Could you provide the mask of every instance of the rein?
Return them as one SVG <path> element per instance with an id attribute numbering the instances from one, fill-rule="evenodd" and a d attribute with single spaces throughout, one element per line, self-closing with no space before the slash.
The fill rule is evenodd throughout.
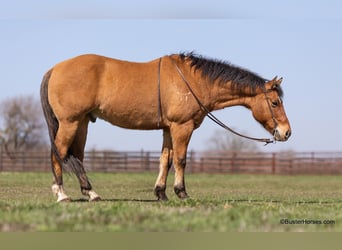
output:
<path id="1" fill-rule="evenodd" d="M 201 108 L 206 112 L 206 116 L 218 125 L 232 133 L 236 135 L 247 139 L 265 143 L 266 146 L 270 143 L 275 143 L 275 141 L 271 139 L 267 138 L 257 138 L 244 135 L 238 132 L 237 132 L 225 124 L 209 111 L 207 107 L 205 107 L 196 95 L 191 87 L 189 82 L 186 78 L 183 73 L 178 66 L 175 61 L 172 57 L 169 57 L 176 69 L 178 73 L 187 86 L 189 90 Z M 272 116 L 273 121 L 275 125 L 277 124 L 272 110 L 270 105 L 268 95 L 267 97 L 267 92 L 265 89 L 264 93 L 266 97 L 266 100 Z M 161 58 L 159 62 L 158 81 L 159 107 L 160 108 L 160 66 Z M 159 125 L 160 116 L 158 116 L 158 127 Z M 158 110 L 158 115 L 161 115 L 160 114 L 160 109 L 159 109 Z"/>
<path id="2" fill-rule="evenodd" d="M 161 101 L 160 84 L 160 74 L 161 62 L 162 58 L 160 58 L 158 64 L 158 113 L 157 126 L 159 127 L 160 125 L 162 113 L 161 112 L 162 108 L 161 110 Z"/>

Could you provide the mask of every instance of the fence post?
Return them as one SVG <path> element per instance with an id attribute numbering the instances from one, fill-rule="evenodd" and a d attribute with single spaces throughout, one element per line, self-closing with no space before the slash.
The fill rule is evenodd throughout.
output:
<path id="1" fill-rule="evenodd" d="M 128 168 L 128 156 L 127 152 L 125 153 L 124 154 L 124 168 L 126 172 Z"/>
<path id="2" fill-rule="evenodd" d="M 276 153 L 272 153 L 272 174 L 275 174 L 276 170 Z"/>
<path id="3" fill-rule="evenodd" d="M 45 171 L 48 171 L 49 169 L 49 167 L 51 163 L 51 158 L 49 156 L 49 151 L 45 151 L 44 153 L 44 157 L 45 161 L 43 162 L 45 162 L 44 166 L 46 167 L 44 167 Z"/>
<path id="4" fill-rule="evenodd" d="M 21 161 L 22 161 L 21 171 L 24 171 L 25 170 L 25 166 L 27 161 L 26 160 L 26 155 L 25 151 L 21 151 L 20 154 L 21 152 L 21 159 L 22 157 Z"/>
<path id="5" fill-rule="evenodd" d="M 200 159 L 200 163 L 199 172 L 202 173 L 204 168 L 204 162 L 203 164 L 204 160 L 202 156 Z"/>
<path id="6" fill-rule="evenodd" d="M 189 173 L 193 173 L 193 169 L 194 157 L 194 152 L 192 149 L 190 152 L 189 160 L 189 164 L 186 165 L 188 165 Z"/>
<path id="7" fill-rule="evenodd" d="M 149 171 L 150 169 L 150 152 L 146 152 L 146 157 L 145 161 L 146 167 L 146 171 Z"/>
<path id="8" fill-rule="evenodd" d="M 234 151 L 231 158 L 232 171 L 233 173 L 237 173 L 238 171 L 238 166 L 236 164 L 237 153 Z M 221 161 L 221 156 L 220 159 Z M 220 163 L 221 165 L 221 162 Z"/>
<path id="9" fill-rule="evenodd" d="M 95 167 L 93 166 L 95 165 L 94 162 L 96 158 L 95 157 L 95 149 L 92 149 L 88 154 L 84 154 L 87 156 L 87 160 L 89 164 L 89 167 L 93 172 Z"/>

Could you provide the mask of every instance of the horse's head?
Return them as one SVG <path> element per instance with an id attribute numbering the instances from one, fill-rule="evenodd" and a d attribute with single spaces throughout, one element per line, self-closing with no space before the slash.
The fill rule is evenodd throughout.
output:
<path id="1" fill-rule="evenodd" d="M 290 124 L 286 115 L 281 97 L 282 97 L 282 90 L 280 86 L 282 78 L 278 79 L 275 77 L 274 79 L 265 83 L 265 87 L 263 92 L 256 95 L 254 104 L 250 106 L 255 119 L 268 131 L 272 134 L 275 140 L 280 141 L 287 141 L 291 134 L 291 129 Z"/>

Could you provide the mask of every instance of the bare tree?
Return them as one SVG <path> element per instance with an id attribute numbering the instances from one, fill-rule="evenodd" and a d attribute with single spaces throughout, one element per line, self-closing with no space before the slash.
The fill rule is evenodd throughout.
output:
<path id="1" fill-rule="evenodd" d="M 245 139 L 232 134 L 222 130 L 216 130 L 212 136 L 209 140 L 209 150 L 220 151 L 241 152 L 257 152 L 258 150 L 258 146 L 256 142 Z"/>
<path id="2" fill-rule="evenodd" d="M 21 96 L 7 99 L 1 102 L 0 111 L 0 145 L 5 148 L 7 153 L 21 149 L 30 149 L 36 147 L 40 147 L 46 144 L 45 125 L 39 100 L 35 99 L 34 96 Z"/>

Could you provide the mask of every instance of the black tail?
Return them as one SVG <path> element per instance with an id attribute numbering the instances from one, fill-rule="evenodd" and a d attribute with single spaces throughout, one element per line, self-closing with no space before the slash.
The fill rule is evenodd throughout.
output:
<path id="1" fill-rule="evenodd" d="M 52 154 L 54 154 L 59 162 L 62 163 L 62 160 L 58 152 L 57 148 L 55 144 L 55 136 L 56 136 L 59 125 L 59 123 L 50 105 L 48 98 L 48 87 L 50 78 L 51 76 L 52 70 L 51 68 L 44 76 L 41 85 L 40 93 L 42 109 L 47 123 L 51 147 Z"/>
<path id="2" fill-rule="evenodd" d="M 55 142 L 55 138 L 59 127 L 59 123 L 53 111 L 48 99 L 48 87 L 51 74 L 53 70 L 51 68 L 44 76 L 41 85 L 40 93 L 42 109 L 47 123 L 49 135 L 51 146 L 51 152 L 56 158 L 64 170 L 72 172 L 78 176 L 85 173 L 84 169 L 80 160 L 75 157 L 72 152 L 68 151 L 68 155 L 63 159 L 61 157 L 56 146 Z"/>

